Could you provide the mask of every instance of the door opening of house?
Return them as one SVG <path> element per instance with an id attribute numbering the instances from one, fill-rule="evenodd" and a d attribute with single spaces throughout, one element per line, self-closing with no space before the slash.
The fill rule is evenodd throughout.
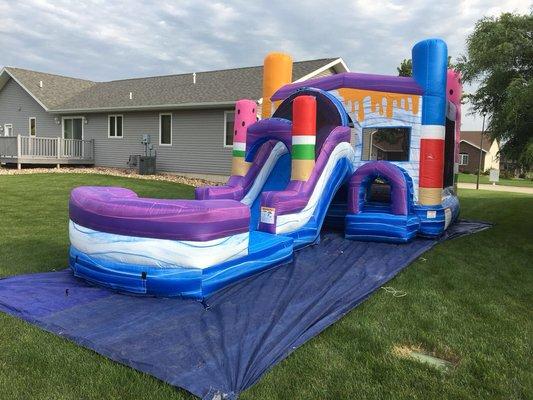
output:
<path id="1" fill-rule="evenodd" d="M 77 139 L 81 140 L 83 137 L 83 117 L 63 117 L 63 139 Z"/>

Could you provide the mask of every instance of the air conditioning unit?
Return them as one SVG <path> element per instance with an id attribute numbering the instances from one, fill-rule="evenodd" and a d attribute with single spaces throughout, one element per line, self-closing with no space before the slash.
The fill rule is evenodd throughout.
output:
<path id="1" fill-rule="evenodd" d="M 139 160 L 139 164 L 138 171 L 140 175 L 151 175 L 156 174 L 156 156 L 140 156 Z"/>

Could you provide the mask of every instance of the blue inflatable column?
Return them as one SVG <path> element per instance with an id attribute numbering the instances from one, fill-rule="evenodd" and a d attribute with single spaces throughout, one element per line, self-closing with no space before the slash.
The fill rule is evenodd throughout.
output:
<path id="1" fill-rule="evenodd" d="M 422 123 L 420 149 L 419 174 L 419 194 L 418 198 L 421 205 L 440 205 L 442 201 L 445 135 L 446 100 L 447 59 L 448 55 L 446 43 L 440 39 L 429 39 L 417 43 L 412 50 L 413 77 L 423 89 L 422 108 Z"/>

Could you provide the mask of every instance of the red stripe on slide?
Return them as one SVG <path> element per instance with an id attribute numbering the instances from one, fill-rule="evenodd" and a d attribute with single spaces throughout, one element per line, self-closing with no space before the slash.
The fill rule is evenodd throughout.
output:
<path id="1" fill-rule="evenodd" d="M 438 139 L 422 139 L 420 143 L 420 167 L 419 186 L 423 188 L 443 188 L 444 148 L 445 143 L 444 140 Z"/>
<path id="2" fill-rule="evenodd" d="M 297 97 L 293 100 L 293 120 L 292 133 L 299 135 L 316 135 L 316 111 L 317 113 L 316 97 L 304 95 Z"/>

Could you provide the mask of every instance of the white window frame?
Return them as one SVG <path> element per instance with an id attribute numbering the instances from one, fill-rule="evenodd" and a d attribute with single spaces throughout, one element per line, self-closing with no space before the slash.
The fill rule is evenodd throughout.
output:
<path id="1" fill-rule="evenodd" d="M 37 121 L 36 117 L 29 117 L 28 122 L 28 135 L 34 137 L 36 136 L 37 130 Z M 33 136 L 31 133 L 31 121 L 34 120 L 35 122 L 35 133 Z"/>
<path id="2" fill-rule="evenodd" d="M 121 114 L 112 114 L 108 115 L 108 138 L 113 139 L 122 139 L 124 136 L 124 116 Z M 115 136 L 111 136 L 110 125 L 111 116 L 115 118 Z M 121 125 L 122 123 L 121 132 L 121 136 L 117 136 L 117 117 L 121 117 Z"/>
<path id="3" fill-rule="evenodd" d="M 459 156 L 459 165 L 461 166 L 468 165 L 469 161 L 469 154 L 467 153 L 460 153 Z M 466 162 L 463 162 L 463 161 L 466 157 Z"/>
<path id="4" fill-rule="evenodd" d="M 8 127 L 11 128 L 11 132 L 13 133 L 14 132 L 13 129 L 13 124 L 11 123 L 7 123 L 9 124 L 4 124 L 4 136 L 8 136 L 7 133 L 8 129 L 7 129 Z"/>
<path id="5" fill-rule="evenodd" d="M 172 114 L 172 113 L 159 113 L 159 118 L 158 122 L 159 126 L 159 146 L 168 146 L 168 147 L 172 146 L 173 127 Z M 170 143 L 162 143 L 162 134 L 161 130 L 162 126 L 162 116 L 170 116 Z"/>
<path id="6" fill-rule="evenodd" d="M 223 146 L 225 148 L 233 148 L 233 144 L 229 145 L 226 143 L 227 133 L 227 116 L 230 112 L 231 113 L 235 114 L 235 111 L 231 110 L 228 110 L 224 111 L 224 127 Z M 233 131 L 232 134 L 233 136 Z"/>
<path id="7" fill-rule="evenodd" d="M 84 133 L 85 117 L 83 116 L 64 116 L 62 117 L 61 132 L 61 136 L 64 140 L 65 139 L 64 134 L 64 121 L 67 119 L 81 119 L 82 121 L 82 125 L 81 123 L 82 129 L 82 136 L 81 140 L 84 140 Z"/>

